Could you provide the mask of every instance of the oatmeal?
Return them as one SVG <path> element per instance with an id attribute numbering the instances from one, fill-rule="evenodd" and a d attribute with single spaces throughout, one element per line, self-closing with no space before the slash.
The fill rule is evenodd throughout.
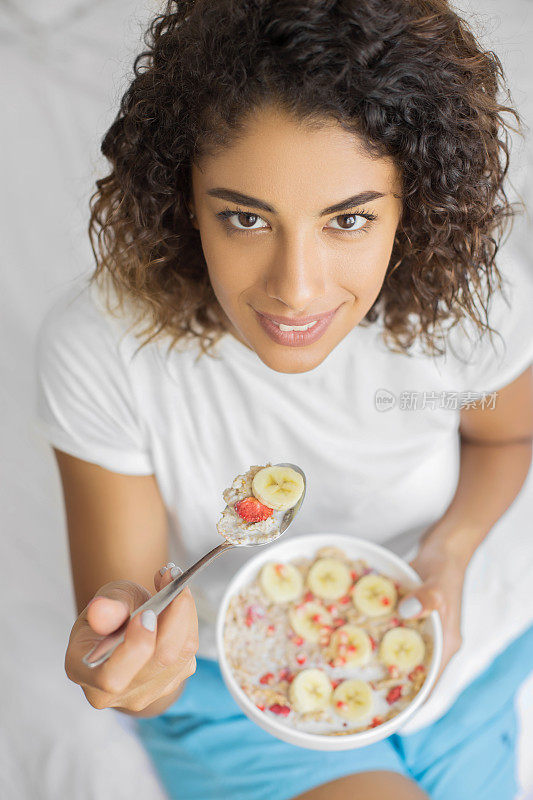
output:
<path id="1" fill-rule="evenodd" d="M 410 704 L 425 682 L 433 651 L 432 641 L 425 631 L 425 619 L 401 620 L 396 614 L 397 604 L 411 590 L 371 567 L 364 559 L 349 559 L 340 548 L 322 547 L 310 558 L 298 558 L 284 563 L 273 561 L 265 564 L 251 583 L 230 601 L 226 615 L 223 638 L 226 658 L 240 687 L 262 712 L 272 715 L 294 728 L 314 734 L 338 735 L 357 733 L 377 726 L 392 718 Z"/>
<path id="2" fill-rule="evenodd" d="M 253 466 L 245 473 L 237 476 L 230 487 L 223 492 L 223 498 L 227 504 L 217 524 L 217 530 L 227 541 L 237 544 L 245 544 L 249 542 L 265 543 L 276 539 L 280 534 L 280 526 L 286 511 L 296 505 L 302 494 L 304 485 L 302 476 L 292 468 L 268 464 L 264 466 Z"/>

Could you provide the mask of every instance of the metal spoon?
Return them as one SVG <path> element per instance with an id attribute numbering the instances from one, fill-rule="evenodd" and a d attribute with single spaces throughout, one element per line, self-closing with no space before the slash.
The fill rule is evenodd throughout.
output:
<path id="1" fill-rule="evenodd" d="M 124 640 L 127 625 L 134 616 L 147 609 L 152 609 L 157 616 L 183 589 L 195 574 L 201 570 L 222 553 L 234 547 L 243 546 L 253 546 L 269 544 L 285 532 L 294 519 L 300 508 L 306 493 L 306 478 L 302 469 L 292 463 L 281 463 L 274 466 L 290 467 L 301 474 L 304 484 L 303 492 L 296 505 L 286 511 L 281 521 L 279 533 L 266 541 L 250 541 L 235 543 L 226 541 L 210 551 L 194 564 L 135 610 L 125 622 L 115 631 L 111 634 L 102 638 L 82 659 L 85 665 L 92 668 L 104 663 Z"/>

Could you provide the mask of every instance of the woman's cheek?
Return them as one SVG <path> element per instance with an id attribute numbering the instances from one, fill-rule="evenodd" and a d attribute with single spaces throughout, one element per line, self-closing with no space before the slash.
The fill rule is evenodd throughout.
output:
<path id="1" fill-rule="evenodd" d="M 358 247 L 354 249 L 352 258 L 345 266 L 341 280 L 343 286 L 353 293 L 361 304 L 366 304 L 370 307 L 379 293 L 383 283 L 392 250 L 392 242 L 387 238 L 368 235 L 369 241 L 360 242 Z"/>

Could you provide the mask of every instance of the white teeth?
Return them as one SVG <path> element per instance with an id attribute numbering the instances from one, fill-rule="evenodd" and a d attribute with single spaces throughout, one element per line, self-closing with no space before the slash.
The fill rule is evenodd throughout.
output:
<path id="1" fill-rule="evenodd" d="M 310 328 L 316 324 L 317 320 L 316 320 L 302 326 L 293 326 L 285 325 L 281 323 L 276 323 L 281 331 L 304 331 Z"/>

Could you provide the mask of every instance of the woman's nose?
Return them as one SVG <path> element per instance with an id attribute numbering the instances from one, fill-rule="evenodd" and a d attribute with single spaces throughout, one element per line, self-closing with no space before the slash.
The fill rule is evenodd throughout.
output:
<path id="1" fill-rule="evenodd" d="M 276 253 L 266 280 L 266 292 L 272 298 L 281 302 L 294 313 L 305 313 L 315 300 L 325 295 L 326 277 L 326 270 L 320 258 L 319 249 L 312 235 L 302 233 L 298 235 L 294 235 L 287 239 Z"/>

